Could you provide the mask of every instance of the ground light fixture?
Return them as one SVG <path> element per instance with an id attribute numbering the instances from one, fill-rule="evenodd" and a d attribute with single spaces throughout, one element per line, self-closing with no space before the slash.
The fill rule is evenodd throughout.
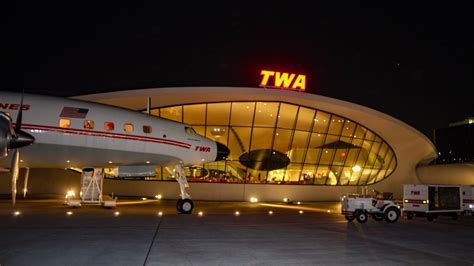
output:
<path id="1" fill-rule="evenodd" d="M 73 212 L 71 211 L 69 211 L 65 213 L 69 216 L 73 214 Z"/>
<path id="2" fill-rule="evenodd" d="M 283 202 L 287 203 L 288 201 L 289 203 L 289 198 L 285 198 L 287 197 L 283 198 Z"/>
<path id="3" fill-rule="evenodd" d="M 18 216 L 22 213 L 20 211 L 16 211 L 12 214 L 15 216 Z"/>
<path id="4" fill-rule="evenodd" d="M 299 214 L 303 214 L 303 211 L 301 210 L 299 210 Z"/>
<path id="5" fill-rule="evenodd" d="M 270 210 L 268 213 L 269 215 L 273 215 L 273 211 Z"/>
<path id="6" fill-rule="evenodd" d="M 199 212 L 198 213 L 199 216 L 203 216 L 203 212 L 201 211 Z"/>
<path id="7" fill-rule="evenodd" d="M 235 216 L 239 216 L 240 214 L 240 212 L 239 211 L 235 211 L 234 215 L 235 213 Z"/>
<path id="8" fill-rule="evenodd" d="M 156 196 L 155 194 L 155 199 L 159 199 L 158 200 L 162 199 L 162 195 L 161 194 L 157 194 Z"/>
<path id="9" fill-rule="evenodd" d="M 114 211 L 114 216 L 119 216 L 120 214 L 120 212 L 116 211 L 115 213 Z"/>
<path id="10" fill-rule="evenodd" d="M 159 213 L 158 211 L 158 216 L 162 216 L 163 214 L 164 213 L 160 211 Z"/>

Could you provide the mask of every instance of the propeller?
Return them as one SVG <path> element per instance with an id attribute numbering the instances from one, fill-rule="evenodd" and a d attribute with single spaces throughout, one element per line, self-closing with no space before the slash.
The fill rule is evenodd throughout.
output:
<path id="1" fill-rule="evenodd" d="M 12 150 L 13 154 L 11 164 L 11 170 L 12 178 L 11 182 L 12 204 L 15 205 L 16 201 L 16 191 L 17 193 L 16 184 L 18 179 L 19 173 L 20 153 L 19 148 L 32 144 L 36 140 L 33 136 L 21 130 L 22 122 L 23 100 L 23 93 L 21 99 L 19 110 L 17 116 L 16 123 L 14 128 L 12 128 L 12 120 L 6 115 L 3 112 L 0 117 L 0 143 L 3 149 L 2 156 L 8 155 L 8 152 Z"/>

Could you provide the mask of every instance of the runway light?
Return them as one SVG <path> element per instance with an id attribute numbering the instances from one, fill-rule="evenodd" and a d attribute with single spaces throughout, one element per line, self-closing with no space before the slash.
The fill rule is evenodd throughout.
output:
<path id="1" fill-rule="evenodd" d="M 235 213 L 235 216 L 239 216 L 240 214 L 239 210 L 238 212 L 237 210 Z"/>
<path id="2" fill-rule="evenodd" d="M 303 214 L 303 211 L 301 210 L 299 210 L 299 214 Z"/>
<path id="3" fill-rule="evenodd" d="M 162 216 L 163 214 L 164 213 L 160 211 L 159 213 L 158 211 L 158 216 Z"/>
<path id="4" fill-rule="evenodd" d="M 18 216 L 22 213 L 20 211 L 16 211 L 12 214 L 15 216 Z"/>
<path id="5" fill-rule="evenodd" d="M 273 211 L 269 211 L 268 213 L 269 215 L 273 215 Z"/>
<path id="6" fill-rule="evenodd" d="M 69 211 L 65 214 L 67 214 L 69 216 L 73 214 L 73 212 Z"/>
<path id="7" fill-rule="evenodd" d="M 203 216 L 203 212 L 201 211 L 199 212 L 198 213 L 199 216 Z"/>
<path id="8" fill-rule="evenodd" d="M 120 212 L 116 211 L 114 214 L 114 216 L 119 216 L 120 214 Z"/>
<path id="9" fill-rule="evenodd" d="M 155 194 L 155 198 L 159 200 L 162 199 L 162 195 L 160 194 L 156 195 Z"/>
<path id="10" fill-rule="evenodd" d="M 289 199 L 287 198 L 283 198 L 283 202 L 286 202 L 284 203 L 289 202 Z"/>
<path id="11" fill-rule="evenodd" d="M 258 202 L 258 198 L 254 197 L 251 197 L 250 200 L 251 203 L 257 203 Z"/>

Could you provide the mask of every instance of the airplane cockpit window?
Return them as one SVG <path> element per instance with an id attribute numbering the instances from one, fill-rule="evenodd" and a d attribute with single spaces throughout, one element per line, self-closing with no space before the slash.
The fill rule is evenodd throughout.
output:
<path id="1" fill-rule="evenodd" d="M 148 125 L 143 125 L 143 132 L 147 134 L 151 134 L 152 132 L 152 127 Z"/>
<path id="2" fill-rule="evenodd" d="M 104 129 L 108 131 L 110 131 L 114 130 L 114 123 L 112 122 L 105 122 L 104 125 Z"/>
<path id="3" fill-rule="evenodd" d="M 83 127 L 86 129 L 94 129 L 94 121 L 90 120 L 85 120 L 83 124 Z"/>
<path id="4" fill-rule="evenodd" d="M 71 124 L 71 121 L 68 119 L 61 118 L 59 121 L 59 127 L 64 128 L 70 128 Z"/>
<path id="5" fill-rule="evenodd" d="M 129 123 L 125 123 L 123 126 L 123 130 L 126 132 L 130 132 L 129 133 L 134 131 L 134 129 L 133 124 Z"/>
<path id="6" fill-rule="evenodd" d="M 191 127 L 185 127 L 185 129 L 186 133 L 191 134 L 197 135 L 196 131 Z"/>

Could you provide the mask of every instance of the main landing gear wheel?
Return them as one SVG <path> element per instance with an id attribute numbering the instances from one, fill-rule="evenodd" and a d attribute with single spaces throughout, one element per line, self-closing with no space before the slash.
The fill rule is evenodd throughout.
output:
<path id="1" fill-rule="evenodd" d="M 385 221 L 390 223 L 394 223 L 399 220 L 400 215 L 400 211 L 395 207 L 390 207 L 386 209 L 384 213 L 385 217 Z"/>
<path id="2" fill-rule="evenodd" d="M 193 203 L 191 199 L 179 199 L 177 202 L 177 210 L 178 212 L 183 214 L 187 214 L 191 213 L 194 207 Z"/>

